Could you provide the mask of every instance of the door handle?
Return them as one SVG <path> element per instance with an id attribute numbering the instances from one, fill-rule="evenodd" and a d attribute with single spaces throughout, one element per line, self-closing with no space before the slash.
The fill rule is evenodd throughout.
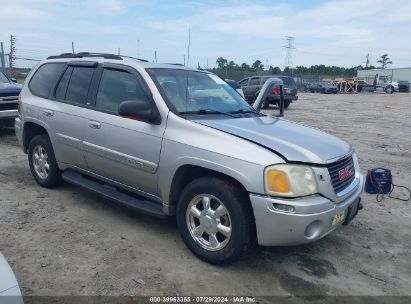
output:
<path id="1" fill-rule="evenodd" d="M 101 128 L 101 124 L 98 122 L 94 121 L 90 121 L 89 123 L 89 127 L 95 129 L 99 129 Z"/>
<path id="2" fill-rule="evenodd" d="M 54 116 L 54 112 L 50 110 L 44 110 L 43 113 L 45 116 L 50 117 Z"/>

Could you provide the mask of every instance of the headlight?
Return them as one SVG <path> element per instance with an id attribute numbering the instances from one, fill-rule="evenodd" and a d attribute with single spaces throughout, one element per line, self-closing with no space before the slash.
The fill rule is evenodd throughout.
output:
<path id="1" fill-rule="evenodd" d="M 309 166 L 288 164 L 279 164 L 266 168 L 265 173 L 265 185 L 266 193 L 271 195 L 289 197 L 294 197 L 305 196 L 317 193 L 317 184 L 313 170 Z"/>

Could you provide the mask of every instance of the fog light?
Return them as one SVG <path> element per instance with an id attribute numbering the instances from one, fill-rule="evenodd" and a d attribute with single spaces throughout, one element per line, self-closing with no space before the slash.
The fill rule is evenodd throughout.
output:
<path id="1" fill-rule="evenodd" d="M 273 203 L 273 208 L 277 211 L 289 213 L 295 213 L 295 209 L 294 207 L 290 205 L 282 204 Z"/>
<path id="2" fill-rule="evenodd" d="M 318 236 L 320 236 L 319 235 L 321 231 L 321 222 L 318 220 L 316 220 L 308 225 L 305 230 L 305 236 L 310 239 L 312 239 Z"/>

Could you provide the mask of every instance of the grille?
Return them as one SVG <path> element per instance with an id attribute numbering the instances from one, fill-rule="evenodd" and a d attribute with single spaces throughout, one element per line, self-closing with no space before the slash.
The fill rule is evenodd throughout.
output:
<path id="1" fill-rule="evenodd" d="M 16 103 L 9 103 L 1 104 L 0 102 L 0 111 L 9 110 L 17 110 L 18 108 L 18 104 Z"/>
<path id="2" fill-rule="evenodd" d="M 333 163 L 327 165 L 327 168 L 329 172 L 332 182 L 333 187 L 336 193 L 339 193 L 349 185 L 351 184 L 355 177 L 355 170 L 352 156 L 351 155 L 349 156 L 341 159 Z M 351 175 L 350 175 L 346 178 L 344 180 L 340 180 L 340 171 L 346 168 L 349 167 L 351 171 Z"/>
<path id="3" fill-rule="evenodd" d="M 15 99 L 17 99 L 19 94 L 17 91 L 17 93 L 15 92 L 0 92 L 0 98 L 5 97 L 15 97 Z"/>

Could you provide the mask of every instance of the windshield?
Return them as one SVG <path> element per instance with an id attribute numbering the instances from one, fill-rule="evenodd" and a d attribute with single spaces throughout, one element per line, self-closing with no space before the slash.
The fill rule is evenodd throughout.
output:
<path id="1" fill-rule="evenodd" d="M 242 112 L 254 112 L 254 110 L 230 85 L 215 75 L 199 71 L 192 71 L 176 69 L 147 69 L 150 75 L 156 84 L 163 97 L 171 108 L 180 114 L 193 112 L 221 112 L 225 113 Z"/>
<path id="2" fill-rule="evenodd" d="M 7 77 L 1 72 L 0 73 L 0 83 L 9 83 L 9 81 Z"/>

